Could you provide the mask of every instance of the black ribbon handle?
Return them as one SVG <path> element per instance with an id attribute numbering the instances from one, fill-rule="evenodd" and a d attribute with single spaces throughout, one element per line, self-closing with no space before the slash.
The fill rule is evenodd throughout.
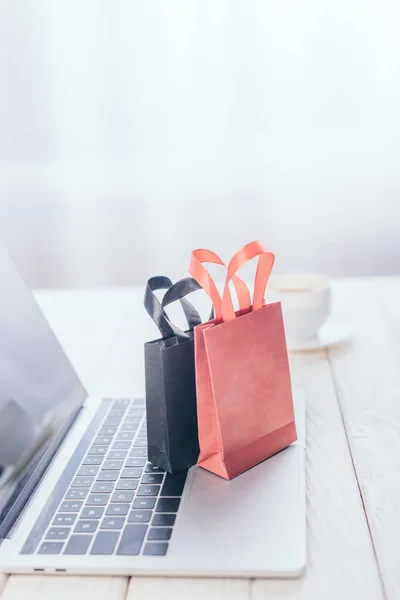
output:
<path id="1" fill-rule="evenodd" d="M 190 336 L 172 323 L 165 312 L 164 307 L 174 301 L 179 300 L 185 314 L 189 329 L 193 329 L 197 325 L 201 324 L 201 319 L 197 311 L 189 301 L 184 296 L 196 290 L 201 289 L 200 285 L 192 278 L 186 278 L 173 285 L 169 278 L 161 276 L 157 276 L 149 279 L 145 290 L 144 305 L 148 313 L 155 323 L 164 339 L 175 335 L 179 341 L 185 341 L 191 338 Z M 167 290 L 161 305 L 154 292 L 161 289 Z"/>
<path id="2" fill-rule="evenodd" d="M 184 301 L 186 295 L 203 288 L 199 285 L 195 279 L 188 277 L 176 282 L 165 294 L 161 305 L 162 309 L 177 300 Z M 209 320 L 214 320 L 214 308 L 212 305 Z M 200 320 L 200 323 L 196 323 L 199 324 L 203 321 Z"/>

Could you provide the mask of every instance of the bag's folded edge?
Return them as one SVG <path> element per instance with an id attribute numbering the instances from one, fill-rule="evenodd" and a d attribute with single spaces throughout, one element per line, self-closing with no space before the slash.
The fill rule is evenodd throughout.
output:
<path id="1" fill-rule="evenodd" d="M 148 449 L 148 455 L 147 460 L 152 464 L 159 467 L 167 472 L 170 472 L 171 467 L 168 456 L 166 452 L 157 450 L 156 452 L 150 450 L 150 446 Z"/>
<path id="2" fill-rule="evenodd" d="M 196 464 L 197 459 L 183 460 L 176 466 L 176 461 L 171 460 L 171 456 L 165 451 L 150 452 L 149 450 L 147 460 L 154 465 L 158 466 L 162 469 L 171 474 L 173 474 L 187 470 Z M 185 447 L 183 454 L 191 457 L 198 456 L 198 443 L 193 443 L 192 445 Z"/>
<path id="3" fill-rule="evenodd" d="M 200 454 L 198 465 L 226 479 L 231 479 L 243 472 L 264 461 L 297 440 L 297 434 L 295 422 L 294 420 L 289 423 L 270 433 L 228 454 L 216 453 L 205 455 Z"/>

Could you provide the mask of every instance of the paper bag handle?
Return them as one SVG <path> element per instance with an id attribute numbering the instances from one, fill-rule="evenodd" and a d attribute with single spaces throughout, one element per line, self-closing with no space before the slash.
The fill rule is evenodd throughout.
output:
<path id="1" fill-rule="evenodd" d="M 192 276 L 210 296 L 214 306 L 217 320 L 228 321 L 233 320 L 236 316 L 231 297 L 229 286 L 231 280 L 234 284 L 239 302 L 240 311 L 258 310 L 262 308 L 263 304 L 265 291 L 274 262 L 274 254 L 266 249 L 260 241 L 253 241 L 242 248 L 234 255 L 229 263 L 222 299 L 213 280 L 202 263 L 208 262 L 225 265 L 218 255 L 208 250 L 198 249 L 192 252 L 189 271 Z M 250 293 L 246 284 L 236 273 L 244 264 L 259 256 L 254 285 L 253 306 L 251 302 Z"/>
<path id="2" fill-rule="evenodd" d="M 230 281 L 234 279 L 238 270 L 251 260 L 259 256 L 257 266 L 254 284 L 253 301 L 252 310 L 255 311 L 263 307 L 265 291 L 274 263 L 275 257 L 273 253 L 267 250 L 261 242 L 257 240 L 247 244 L 236 253 L 232 258 L 228 266 L 227 275 L 222 300 L 222 317 L 224 321 L 229 321 L 236 317 L 231 297 L 229 286 Z"/>
<path id="3" fill-rule="evenodd" d="M 168 317 L 162 305 L 156 296 L 154 292 L 161 289 L 174 290 L 175 286 L 178 293 L 174 299 L 180 300 L 188 325 L 189 329 L 193 329 L 196 325 L 201 324 L 201 319 L 197 311 L 189 301 L 184 296 L 190 292 L 185 290 L 193 291 L 200 288 L 196 281 L 189 278 L 184 279 L 185 285 L 181 286 L 181 281 L 173 285 L 169 278 L 161 276 L 157 276 L 149 279 L 146 286 L 144 300 L 144 305 L 148 313 L 155 323 L 159 330 L 162 337 L 165 338 L 176 336 L 180 342 L 190 339 L 190 336 L 172 323 Z"/>
<path id="4" fill-rule="evenodd" d="M 203 264 L 206 262 L 226 266 L 220 257 L 213 252 L 205 249 L 197 249 L 192 252 L 189 271 L 192 276 L 200 285 L 204 289 L 211 299 L 215 310 L 215 317 L 218 321 L 223 319 L 222 299 L 212 278 Z M 232 274 L 231 278 L 234 284 L 238 296 L 239 304 L 241 310 L 249 310 L 251 306 L 250 294 L 247 286 L 243 280 L 236 274 Z"/>
<path id="5" fill-rule="evenodd" d="M 191 277 L 182 279 L 174 284 L 165 294 L 162 301 L 161 305 L 163 309 L 175 301 L 180 300 L 189 294 L 203 288 Z M 209 319 L 210 320 L 214 319 L 214 310 L 212 305 L 210 314 Z"/>

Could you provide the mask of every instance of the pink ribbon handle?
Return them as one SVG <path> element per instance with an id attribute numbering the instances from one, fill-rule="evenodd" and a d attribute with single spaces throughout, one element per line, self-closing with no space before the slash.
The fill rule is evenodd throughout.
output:
<path id="1" fill-rule="evenodd" d="M 233 256 L 228 266 L 227 275 L 222 300 L 221 312 L 223 321 L 228 321 L 233 320 L 236 316 L 231 297 L 229 286 L 230 280 L 234 281 L 237 271 L 249 261 L 258 256 L 257 268 L 255 277 L 252 310 L 258 310 L 263 307 L 265 290 L 273 267 L 275 258 L 274 254 L 266 249 L 260 241 L 253 241 L 246 245 Z"/>
<path id="2" fill-rule="evenodd" d="M 197 249 L 192 252 L 189 270 L 191 275 L 207 293 L 211 299 L 215 310 L 215 318 L 219 321 L 223 319 L 222 299 L 212 278 L 203 264 L 205 262 L 226 266 L 220 257 L 211 251 L 204 249 Z M 231 279 L 235 287 L 239 301 L 240 310 L 249 310 L 251 306 L 251 300 L 248 288 L 244 281 L 237 275 L 233 272 Z"/>
<path id="3" fill-rule="evenodd" d="M 229 287 L 230 281 L 234 283 L 239 302 L 240 311 L 258 310 L 263 307 L 265 290 L 273 267 L 275 258 L 273 253 L 267 250 L 260 241 L 254 241 L 246 245 L 233 256 L 228 266 L 226 279 L 222 299 L 212 278 L 202 263 L 208 262 L 225 266 L 220 257 L 211 251 L 203 249 L 197 249 L 192 252 L 189 272 L 210 297 L 214 306 L 216 319 L 226 321 L 236 318 Z M 249 291 L 244 281 L 237 275 L 237 271 L 245 264 L 257 256 L 259 257 L 255 277 L 253 299 L 252 305 Z"/>

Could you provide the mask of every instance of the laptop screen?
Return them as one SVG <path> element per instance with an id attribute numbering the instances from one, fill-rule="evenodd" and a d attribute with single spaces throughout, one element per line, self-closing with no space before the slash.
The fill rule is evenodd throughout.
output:
<path id="1" fill-rule="evenodd" d="M 22 279 L 5 247 L 0 242 L 0 489 L 6 473 L 12 473 L 26 465 L 44 443 L 48 443 L 57 432 L 83 402 L 87 395 L 74 370 L 30 291 Z"/>

